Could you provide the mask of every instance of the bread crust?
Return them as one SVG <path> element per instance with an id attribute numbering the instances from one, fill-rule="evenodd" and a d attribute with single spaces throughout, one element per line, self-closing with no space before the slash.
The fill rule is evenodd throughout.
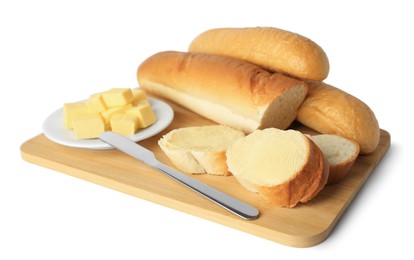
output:
<path id="1" fill-rule="evenodd" d="M 316 135 L 310 137 L 313 142 L 318 145 L 328 162 L 329 166 L 329 175 L 328 180 L 326 185 L 330 185 L 335 184 L 339 182 L 345 177 L 356 160 L 359 154 L 360 149 L 358 143 L 349 139 L 335 135 L 327 134 L 322 134 Z M 338 162 L 339 158 L 340 156 L 341 160 Z"/>
<path id="2" fill-rule="evenodd" d="M 213 175 L 228 176 L 232 175 L 231 174 L 228 170 L 228 168 L 226 162 L 226 151 L 224 150 L 222 151 L 213 151 L 209 152 L 193 151 L 192 154 L 197 161 L 204 167 L 205 171 L 205 173 Z"/>
<path id="3" fill-rule="evenodd" d="M 291 208 L 296 206 L 300 202 L 304 203 L 314 198 L 323 188 L 327 182 L 329 174 L 329 166 L 327 161 L 320 150 L 311 140 L 307 138 L 310 149 L 307 162 L 303 167 L 291 180 L 276 186 L 256 186 L 257 191 L 258 191 L 267 203 L 273 205 Z"/>
<path id="4" fill-rule="evenodd" d="M 269 70 L 278 72 L 304 79 L 316 80 L 320 81 L 326 78 L 329 72 L 329 61 L 327 56 L 321 47 L 311 40 L 301 35 L 281 29 L 269 27 L 254 27 L 250 28 L 219 28 L 206 31 L 197 36 L 191 43 L 189 47 L 189 51 L 196 52 L 203 52 L 229 56 L 244 60 L 261 66 Z"/>
<path id="5" fill-rule="evenodd" d="M 139 66 L 137 76 L 140 86 L 148 92 L 171 100 L 218 123 L 228 125 L 247 133 L 251 132 L 262 126 L 286 129 L 296 118 L 298 108 L 305 98 L 308 89 L 304 82 L 276 73 L 271 73 L 253 64 L 229 57 L 202 53 L 190 53 L 170 51 L 158 53 L 150 57 Z M 273 119 L 276 112 L 282 115 L 278 121 Z M 275 111 L 275 107 L 284 110 L 266 113 L 270 110 Z M 288 98 L 283 98 L 286 93 L 291 93 Z"/>
<path id="6" fill-rule="evenodd" d="M 252 192 L 257 192 L 260 196 L 267 204 L 276 206 L 292 208 L 300 202 L 304 203 L 315 197 L 323 188 L 326 184 L 329 172 L 329 166 L 327 161 L 318 147 L 313 141 L 299 132 L 294 130 L 288 130 L 292 133 L 296 132 L 295 136 L 302 139 L 300 142 L 300 150 L 301 154 L 290 155 L 289 159 L 288 157 L 282 157 L 287 155 L 286 151 L 299 148 L 293 148 L 299 143 L 291 141 L 292 135 L 286 135 L 280 130 L 270 129 L 254 131 L 255 139 L 251 137 L 248 141 L 249 135 L 245 139 L 241 139 L 232 144 L 227 151 L 227 163 L 231 172 L 243 187 Z M 257 142 L 260 148 L 264 145 L 273 149 L 282 149 L 284 155 L 277 157 L 275 161 L 279 163 L 286 163 L 286 160 L 297 160 L 295 171 L 291 172 L 287 179 L 282 182 L 272 182 L 280 176 L 273 174 L 284 174 L 285 171 L 280 172 L 280 168 L 276 164 L 272 170 L 265 168 L 270 177 L 264 182 L 257 171 L 261 169 L 247 170 L 248 164 L 257 163 L 257 159 L 250 154 L 255 147 Z M 262 135 L 278 135 L 279 139 L 273 143 L 268 143 L 269 139 Z M 262 140 L 268 140 L 264 144 Z M 250 156 L 256 159 L 251 160 Z M 283 147 L 279 146 L 284 143 Z M 264 157 L 260 156 L 260 160 Z M 268 160 L 272 157 L 267 157 Z M 279 159 L 284 158 L 284 160 Z"/>
<path id="7" fill-rule="evenodd" d="M 206 174 L 226 176 L 230 175 L 226 161 L 226 154 L 227 146 L 237 139 L 244 137 L 243 132 L 221 125 L 208 125 L 206 126 L 179 128 L 171 131 L 162 137 L 158 142 L 158 144 L 162 150 L 168 157 L 175 167 L 186 173 L 193 174 Z M 205 144 L 201 144 L 203 139 L 208 140 Z M 188 136 L 187 140 L 183 140 L 183 136 Z"/>
<path id="8" fill-rule="evenodd" d="M 309 90 L 308 95 L 299 110 L 297 120 L 303 124 L 321 133 L 328 134 L 335 134 L 353 140 L 359 144 L 361 154 L 367 154 L 373 152 L 379 144 L 380 134 L 379 124 L 372 110 L 364 102 L 342 90 L 322 82 L 308 82 Z"/>
<path id="9" fill-rule="evenodd" d="M 349 160 L 343 163 L 329 166 L 329 176 L 328 180 L 327 185 L 332 185 L 340 182 L 347 174 L 354 163 L 355 161 L 355 159 L 351 160 Z"/>

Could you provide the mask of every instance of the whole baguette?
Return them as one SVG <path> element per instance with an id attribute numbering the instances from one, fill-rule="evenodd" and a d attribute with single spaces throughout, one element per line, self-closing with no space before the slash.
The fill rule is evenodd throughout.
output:
<path id="1" fill-rule="evenodd" d="M 145 60 L 139 67 L 137 73 L 138 81 L 141 87 L 148 92 L 173 101 L 215 122 L 249 133 L 259 128 L 275 127 L 281 129 L 287 129 L 297 116 L 297 110 L 302 103 L 307 93 L 307 86 L 304 82 L 276 73 L 271 73 L 253 64 L 234 58 L 210 54 L 166 51 L 154 55 Z"/>
<path id="2" fill-rule="evenodd" d="M 268 27 L 257 27 L 253 28 L 219 28 L 206 31 L 197 36 L 191 43 L 189 47 L 189 51 L 194 52 L 203 52 L 229 56 L 241 59 L 261 66 L 269 70 L 279 72 L 299 78 L 320 81 L 324 80 L 328 76 L 329 70 L 329 62 L 326 54 L 321 47 L 311 40 L 301 35 L 281 29 Z"/>
<path id="3" fill-rule="evenodd" d="M 359 144 L 361 154 L 367 154 L 373 152 L 379 144 L 380 134 L 379 124 L 372 110 L 362 101 L 344 91 L 322 82 L 308 82 L 309 88 L 308 95 L 299 110 L 298 116 L 297 120 L 303 124 L 321 133 L 328 134 L 335 134 L 353 140 Z"/>

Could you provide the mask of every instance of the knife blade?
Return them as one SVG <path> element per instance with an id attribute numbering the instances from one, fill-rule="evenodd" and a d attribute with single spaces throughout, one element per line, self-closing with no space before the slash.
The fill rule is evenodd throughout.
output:
<path id="1" fill-rule="evenodd" d="M 104 132 L 99 137 L 100 140 L 137 159 L 163 173 L 182 184 L 220 206 L 227 210 L 244 219 L 249 220 L 256 219 L 259 215 L 259 211 L 254 207 L 246 203 L 228 195 L 210 186 L 178 171 L 164 164 L 157 160 L 153 152 L 134 142 L 128 138 L 119 134 L 112 132 Z"/>

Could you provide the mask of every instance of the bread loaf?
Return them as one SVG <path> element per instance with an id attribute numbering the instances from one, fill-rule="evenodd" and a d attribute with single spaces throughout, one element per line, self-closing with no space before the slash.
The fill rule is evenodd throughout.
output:
<path id="1" fill-rule="evenodd" d="M 327 181 L 329 167 L 325 158 L 317 146 L 307 137 L 298 131 L 292 130 L 280 130 L 272 128 L 262 130 L 258 130 L 245 137 L 235 141 L 227 150 L 227 164 L 230 171 L 243 186 L 249 190 L 254 192 L 258 192 L 261 197 L 270 204 L 286 207 L 293 207 L 299 202 L 306 202 L 314 198 L 325 185 Z"/>
<path id="2" fill-rule="evenodd" d="M 327 160 L 329 164 L 329 175 L 327 185 L 335 184 L 339 182 L 345 177 L 349 170 L 352 166 L 357 158 L 359 153 L 359 145 L 355 142 L 337 135 L 327 134 L 320 134 L 318 135 L 310 136 L 311 140 L 318 146 Z"/>
<path id="3" fill-rule="evenodd" d="M 321 47 L 314 42 L 307 38 L 298 34 L 276 28 L 264 27 L 258 27 L 254 28 L 219 28 L 206 31 L 202 33 L 193 40 L 189 47 L 189 52 L 202 52 L 229 56 L 241 59 L 258 65 L 269 70 L 278 72 L 293 76 L 298 78 L 321 81 L 327 77 L 329 72 L 329 62 L 326 54 Z"/>
<path id="4" fill-rule="evenodd" d="M 303 124 L 321 133 L 339 135 L 352 140 L 358 143 L 360 147 L 360 153 L 366 154 L 374 151 L 379 144 L 380 134 L 379 124 L 372 110 L 364 103 L 360 100 L 342 90 L 321 82 L 309 82 L 309 88 L 308 95 L 299 110 L 298 116 L 297 120 Z"/>
<path id="5" fill-rule="evenodd" d="M 221 175 L 225 176 L 230 175 L 226 162 L 226 149 L 236 140 L 244 137 L 243 132 L 234 129 L 223 125 L 208 125 L 210 126 L 191 127 L 181 128 L 173 130 L 161 138 L 158 143 L 161 148 L 175 166 L 183 172 L 195 174 L 202 174 L 206 173 L 214 175 Z"/>
<path id="6" fill-rule="evenodd" d="M 298 108 L 306 97 L 307 87 L 305 83 L 277 73 L 271 73 L 253 64 L 230 57 L 201 53 L 192 53 L 165 51 L 154 55 L 145 60 L 138 68 L 137 77 L 141 88 L 152 94 L 171 100 L 203 116 L 220 124 L 226 125 L 248 133 L 260 128 L 274 127 L 282 129 L 289 127 L 296 117 Z"/>

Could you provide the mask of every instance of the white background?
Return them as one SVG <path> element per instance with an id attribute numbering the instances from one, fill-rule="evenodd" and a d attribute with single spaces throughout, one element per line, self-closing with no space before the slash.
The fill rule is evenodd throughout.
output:
<path id="1" fill-rule="evenodd" d="M 0 228 L 0 259 L 255 259 L 352 259 L 362 254 L 371 258 L 402 256 L 406 259 L 414 256 L 412 252 L 413 214 L 413 170 L 409 150 L 413 145 L 409 124 L 412 117 L 413 61 L 413 13 L 408 1 L 210 1 L 199 2 L 191 1 L 39 1 L 2 1 L 0 5 L 0 111 L 1 115 Z M 331 70 L 326 82 L 341 88 L 361 99 L 373 109 L 383 129 L 391 133 L 392 147 L 327 240 L 314 247 L 301 249 L 288 247 L 105 188 L 23 161 L 20 156 L 20 144 L 40 133 L 43 120 L 64 103 L 82 99 L 93 93 L 113 87 L 136 87 L 137 83 L 135 75 L 137 67 L 145 58 L 159 51 L 170 50 L 185 51 L 193 38 L 205 30 L 217 27 L 245 27 L 249 26 L 273 26 L 296 32 L 311 38 L 324 48 L 330 60 Z"/>

